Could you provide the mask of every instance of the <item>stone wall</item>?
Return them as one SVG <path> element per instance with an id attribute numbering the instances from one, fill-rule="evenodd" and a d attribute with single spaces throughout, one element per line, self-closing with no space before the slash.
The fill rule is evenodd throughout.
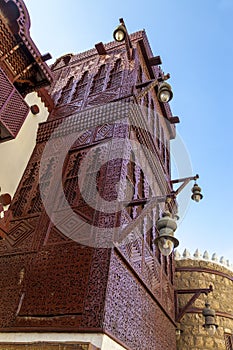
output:
<path id="1" fill-rule="evenodd" d="M 214 290 L 206 296 L 205 294 L 201 294 L 199 298 L 190 306 L 180 321 L 180 328 L 182 331 L 180 338 L 177 342 L 177 349 L 182 350 L 203 350 L 212 349 L 231 350 L 232 346 L 227 345 L 227 337 L 229 342 L 232 342 L 233 324 L 233 305 L 232 301 L 233 295 L 233 272 L 229 262 L 225 262 L 224 258 L 220 258 L 221 264 L 214 254 L 211 261 L 205 252 L 203 256 L 196 251 L 192 258 L 186 250 L 182 257 L 176 252 L 176 289 L 185 289 L 208 288 L 211 284 Z M 215 320 L 218 328 L 214 336 L 211 338 L 203 327 L 204 321 L 202 314 L 202 310 L 207 300 L 209 301 L 210 305 L 216 312 L 216 316 Z M 180 294 L 178 297 L 178 307 L 182 308 L 192 296 L 192 294 Z"/>

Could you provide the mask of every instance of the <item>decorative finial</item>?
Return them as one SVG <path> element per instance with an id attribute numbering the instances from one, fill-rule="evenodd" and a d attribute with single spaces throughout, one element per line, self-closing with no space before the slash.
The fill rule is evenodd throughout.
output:
<path id="1" fill-rule="evenodd" d="M 189 251 L 186 249 L 185 249 L 183 253 L 183 258 L 190 258 L 190 256 L 191 256 Z"/>
<path id="2" fill-rule="evenodd" d="M 224 265 L 226 264 L 226 261 L 223 255 L 220 259 L 220 263 Z"/>
<path id="3" fill-rule="evenodd" d="M 178 250 L 175 250 L 174 252 L 174 256 L 175 260 L 179 260 L 181 257 L 181 255 Z"/>
<path id="4" fill-rule="evenodd" d="M 216 253 L 215 252 L 212 256 L 212 260 L 216 262 L 218 262 L 218 257 Z"/>
<path id="5" fill-rule="evenodd" d="M 194 257 L 198 259 L 200 259 L 202 255 L 199 250 L 200 249 L 196 249 L 195 254 L 194 252 Z"/>
<path id="6" fill-rule="evenodd" d="M 209 260 L 209 254 L 207 250 L 206 249 L 203 255 L 203 258 L 207 260 Z"/>

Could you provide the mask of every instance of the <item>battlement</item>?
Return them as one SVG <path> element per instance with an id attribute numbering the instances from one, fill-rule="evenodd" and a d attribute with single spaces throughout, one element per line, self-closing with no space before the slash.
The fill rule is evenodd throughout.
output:
<path id="1" fill-rule="evenodd" d="M 224 256 L 221 256 L 220 259 L 216 253 L 214 253 L 211 255 L 206 249 L 203 254 L 201 253 L 199 249 L 196 249 L 193 255 L 192 255 L 186 248 L 181 256 L 180 252 L 177 250 L 175 250 L 174 256 L 176 261 L 179 260 L 185 260 L 189 259 L 194 260 L 198 260 L 210 262 L 226 268 L 232 271 L 233 271 L 233 265 L 227 258 L 226 260 Z"/>

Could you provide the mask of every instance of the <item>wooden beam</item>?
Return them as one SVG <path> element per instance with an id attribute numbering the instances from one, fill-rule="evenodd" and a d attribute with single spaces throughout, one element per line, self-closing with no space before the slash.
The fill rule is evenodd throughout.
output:
<path id="1" fill-rule="evenodd" d="M 160 56 L 157 56 L 149 58 L 149 62 L 150 66 L 154 66 L 161 65 L 162 63 L 161 57 Z"/>
<path id="2" fill-rule="evenodd" d="M 106 53 L 107 53 L 104 45 L 101 41 L 100 43 L 95 44 L 95 47 L 99 55 L 106 55 Z"/>

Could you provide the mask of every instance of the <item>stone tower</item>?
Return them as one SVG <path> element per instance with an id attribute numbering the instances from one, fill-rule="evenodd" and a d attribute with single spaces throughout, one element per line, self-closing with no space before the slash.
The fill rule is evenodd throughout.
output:
<path id="1" fill-rule="evenodd" d="M 196 300 L 194 304 L 190 306 L 180 321 L 180 329 L 183 331 L 178 342 L 178 350 L 205 350 L 210 349 L 229 350 L 233 349 L 233 310 L 232 305 L 233 279 L 233 272 L 232 267 L 223 257 L 219 260 L 216 254 L 213 254 L 211 259 L 207 251 L 202 254 L 197 250 L 192 257 L 186 250 L 181 257 L 176 251 L 176 271 L 175 278 L 176 289 L 182 289 L 205 288 L 212 284 L 214 291 L 207 296 L 202 295 Z M 203 327 L 204 321 L 202 313 L 207 298 L 211 306 L 216 311 L 216 323 L 218 327 L 215 334 L 211 337 Z M 180 295 L 178 299 L 179 303 L 179 307 L 183 307 L 190 297 L 187 295 Z"/>
<path id="2" fill-rule="evenodd" d="M 36 145 L 9 209 L 8 228 L 0 242 L 1 303 L 0 308 L 0 347 L 6 344 L 8 349 L 41 349 L 120 349 L 143 350 L 176 349 L 174 311 L 174 274 L 173 257 L 162 257 L 153 242 L 157 235 L 155 223 L 164 207 L 164 202 L 144 206 L 150 198 L 165 196 L 171 192 L 169 141 L 176 136 L 174 123 L 178 121 L 171 113 L 169 104 L 160 102 L 157 97 L 158 85 L 150 83 L 166 78 L 160 67 L 161 62 L 159 56 L 153 57 L 145 31 L 140 31 L 129 36 L 129 47 L 122 43 L 97 44 L 94 49 L 76 55 L 68 54 L 58 59 L 51 68 L 54 80 L 51 86 L 43 96 L 51 96 L 54 104 L 47 121 L 39 126 Z"/>

